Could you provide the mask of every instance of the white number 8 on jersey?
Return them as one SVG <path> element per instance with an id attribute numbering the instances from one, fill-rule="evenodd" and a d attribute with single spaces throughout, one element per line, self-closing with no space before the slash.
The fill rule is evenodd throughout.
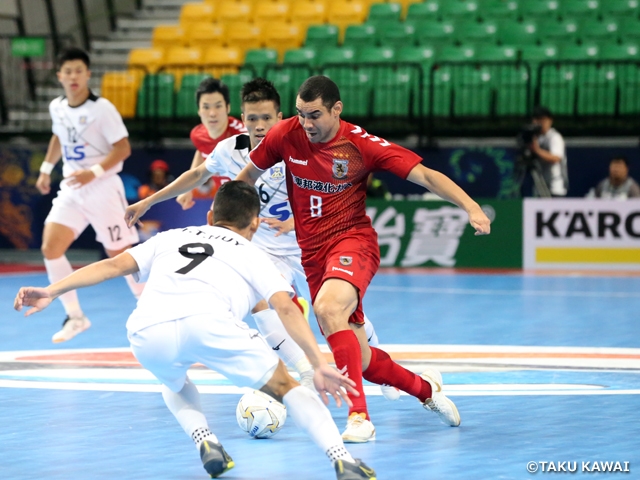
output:
<path id="1" fill-rule="evenodd" d="M 310 198 L 310 205 L 311 217 L 321 217 L 322 215 L 322 197 L 311 195 Z"/>

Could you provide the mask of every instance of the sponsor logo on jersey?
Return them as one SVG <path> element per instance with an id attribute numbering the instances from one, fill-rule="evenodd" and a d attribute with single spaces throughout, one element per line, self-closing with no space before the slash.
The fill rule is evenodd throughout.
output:
<path id="1" fill-rule="evenodd" d="M 332 271 L 340 271 L 346 273 L 351 276 L 352 276 L 355 274 L 351 271 L 349 271 L 345 269 L 338 267 L 334 267 L 336 266 L 332 267 Z"/>
<path id="2" fill-rule="evenodd" d="M 87 121 L 87 116 L 80 116 L 79 119 L 79 124 L 82 125 L 86 125 Z"/>
<path id="3" fill-rule="evenodd" d="M 274 180 L 280 179 L 284 178 L 284 168 L 281 166 L 277 166 L 270 168 L 270 178 Z"/>
<path id="4" fill-rule="evenodd" d="M 348 160 L 333 159 L 333 165 L 332 169 L 334 178 L 339 179 L 343 179 L 347 177 L 348 169 Z"/>
<path id="5" fill-rule="evenodd" d="M 292 174 L 292 178 L 295 185 L 301 188 L 314 191 L 333 194 L 334 193 L 340 193 L 345 190 L 353 186 L 351 182 L 339 184 L 336 184 L 314 180 L 310 180 L 305 178 L 298 177 Z"/>
<path id="6" fill-rule="evenodd" d="M 290 156 L 289 159 L 290 162 L 293 163 L 305 166 L 308 164 L 308 160 L 302 160 L 296 159 Z"/>
<path id="7" fill-rule="evenodd" d="M 348 266 L 352 264 L 352 257 L 348 256 L 341 256 L 339 260 L 341 265 L 346 266 Z"/>

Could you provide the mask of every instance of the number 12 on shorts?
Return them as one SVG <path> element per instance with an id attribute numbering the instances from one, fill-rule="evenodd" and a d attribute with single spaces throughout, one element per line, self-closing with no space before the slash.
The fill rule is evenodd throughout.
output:
<path id="1" fill-rule="evenodd" d="M 310 207 L 311 217 L 321 217 L 322 215 L 322 197 L 311 195 L 310 198 Z"/>

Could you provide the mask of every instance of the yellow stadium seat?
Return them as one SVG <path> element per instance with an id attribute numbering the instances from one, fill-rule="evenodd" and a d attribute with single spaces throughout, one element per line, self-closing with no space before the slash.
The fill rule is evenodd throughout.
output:
<path id="1" fill-rule="evenodd" d="M 147 73 L 156 73 L 163 61 L 164 57 L 164 50 L 157 48 L 150 48 L 146 49 L 132 49 L 129 54 L 127 63 L 130 69 L 143 71 Z"/>
<path id="2" fill-rule="evenodd" d="M 268 2 L 261 2 L 256 4 L 253 10 L 252 16 L 254 23 L 261 25 L 263 27 L 275 22 L 284 22 L 288 20 L 290 11 L 288 2 L 270 1 Z"/>
<path id="3" fill-rule="evenodd" d="M 229 47 L 233 47 L 239 49 L 243 55 L 246 50 L 253 49 L 257 49 L 262 47 L 264 43 L 263 39 L 262 30 L 258 25 L 250 23 L 235 23 L 232 28 L 227 29 L 225 44 Z"/>
<path id="4" fill-rule="evenodd" d="M 206 49 L 204 53 L 203 64 L 205 71 L 218 78 L 225 74 L 234 74 L 238 72 L 239 68 L 243 63 L 244 57 L 240 49 L 232 47 L 211 47 Z"/>
<path id="5" fill-rule="evenodd" d="M 225 37 L 225 30 L 224 25 L 220 24 L 205 22 L 207 23 L 193 23 L 187 30 L 187 39 L 189 47 L 204 48 L 214 46 L 222 46 L 226 40 Z"/>
<path id="6" fill-rule="evenodd" d="M 226 0 L 218 4 L 216 15 L 217 22 L 224 24 L 227 29 L 229 28 L 229 24 L 233 24 L 241 22 L 249 22 L 251 19 L 252 7 L 251 3 L 244 1 Z"/>
<path id="7" fill-rule="evenodd" d="M 202 71 L 203 59 L 202 50 L 198 48 L 173 47 L 169 49 L 166 53 L 162 68 L 160 73 L 166 73 L 173 74 L 175 79 L 174 88 L 179 89 L 182 77 L 185 74 L 199 73 Z"/>
<path id="8" fill-rule="evenodd" d="M 367 5 L 360 1 L 353 1 L 335 0 L 330 4 L 327 21 L 331 24 L 337 25 L 340 29 L 340 43 L 344 37 L 344 33 L 347 26 L 353 24 L 358 24 L 363 23 L 366 18 L 368 11 Z"/>
<path id="9" fill-rule="evenodd" d="M 187 3 L 182 6 L 180 12 L 180 25 L 187 29 L 191 24 L 205 22 L 214 22 L 215 18 L 215 3 L 208 3 L 200 2 L 198 3 Z"/>
<path id="10" fill-rule="evenodd" d="M 107 72 L 102 76 L 101 89 L 101 96 L 109 100 L 117 109 L 120 114 L 123 118 L 135 118 L 137 97 L 137 92 L 139 81 L 136 74 L 129 72 Z"/>
<path id="11" fill-rule="evenodd" d="M 309 25 L 314 24 L 321 24 L 326 22 L 327 16 L 327 12 L 326 5 L 321 2 L 314 1 L 308 0 L 310 1 L 301 1 L 293 4 L 290 15 L 291 22 L 298 25 L 305 32 Z"/>
<path id="12" fill-rule="evenodd" d="M 159 25 L 154 28 L 152 36 L 152 46 L 155 48 L 169 48 L 186 45 L 186 39 L 185 30 L 179 25 Z"/>
<path id="13" fill-rule="evenodd" d="M 279 57 L 279 61 L 282 61 L 285 51 L 289 49 L 295 49 L 302 46 L 306 29 L 303 30 L 299 25 L 292 23 L 283 23 L 270 24 L 263 32 L 263 36 L 266 48 L 272 48 L 278 51 Z"/>

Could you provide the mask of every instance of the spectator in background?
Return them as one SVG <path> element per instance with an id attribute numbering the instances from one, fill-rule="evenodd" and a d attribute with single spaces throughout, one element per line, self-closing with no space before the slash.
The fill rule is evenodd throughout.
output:
<path id="1" fill-rule="evenodd" d="M 620 156 L 612 159 L 609 166 L 609 176 L 598 183 L 596 187 L 591 189 L 587 195 L 588 198 L 597 198 L 608 199 L 625 200 L 629 198 L 636 198 L 640 197 L 640 187 L 636 181 L 629 176 L 628 160 L 624 157 Z"/>
<path id="2" fill-rule="evenodd" d="M 148 197 L 154 193 L 168 185 L 173 179 L 170 175 L 169 165 L 163 160 L 158 159 L 152 162 L 149 169 L 149 183 L 139 186 L 138 193 L 139 199 L 143 199 Z"/>
<path id="3" fill-rule="evenodd" d="M 552 127 L 553 121 L 553 117 L 551 112 L 547 107 L 537 106 L 533 112 L 533 124 L 540 126 L 540 134 L 534 138 L 530 148 L 532 152 L 539 161 L 543 177 L 553 197 L 563 197 L 567 195 L 568 187 L 568 179 L 567 160 L 564 140 L 561 134 Z M 534 196 L 541 196 L 539 192 L 534 189 Z"/>

